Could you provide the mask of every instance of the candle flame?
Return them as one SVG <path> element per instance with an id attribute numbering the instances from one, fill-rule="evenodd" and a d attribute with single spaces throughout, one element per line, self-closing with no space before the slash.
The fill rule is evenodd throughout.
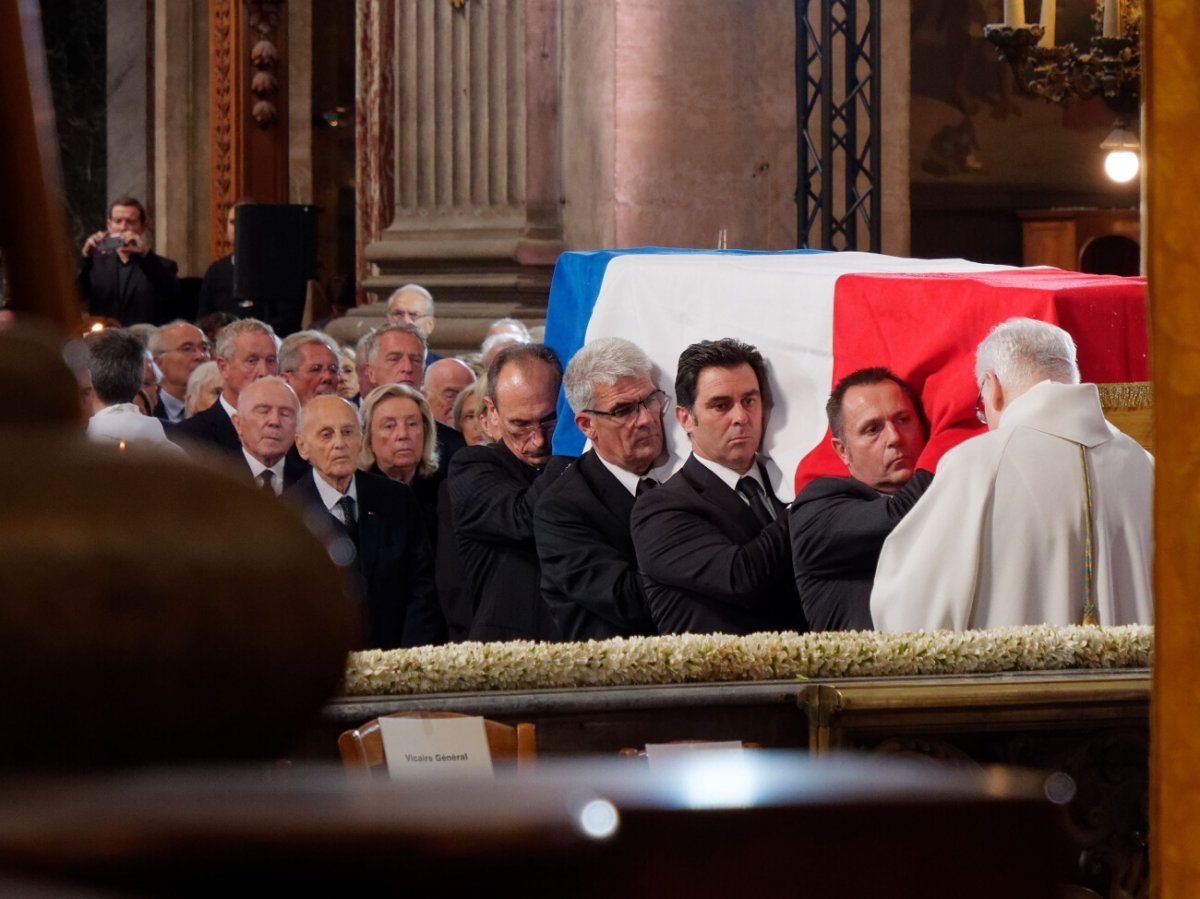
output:
<path id="1" fill-rule="evenodd" d="M 123 453 L 126 449 L 126 442 L 122 439 L 119 443 L 119 452 Z"/>

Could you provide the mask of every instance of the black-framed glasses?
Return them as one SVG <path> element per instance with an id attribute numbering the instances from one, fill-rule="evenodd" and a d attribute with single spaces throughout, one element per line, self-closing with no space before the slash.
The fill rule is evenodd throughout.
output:
<path id="1" fill-rule="evenodd" d="M 640 400 L 618 404 L 608 411 L 593 409 L 584 409 L 588 413 L 602 416 L 617 422 L 627 422 L 634 418 L 638 415 L 640 407 L 644 406 L 650 414 L 659 414 L 665 406 L 668 396 L 663 390 L 655 390 Z"/>
<path id="2" fill-rule="evenodd" d="M 977 418 L 979 422 L 985 425 L 988 423 L 985 406 L 984 406 L 982 394 L 985 385 L 981 385 L 977 399 L 975 409 Z"/>

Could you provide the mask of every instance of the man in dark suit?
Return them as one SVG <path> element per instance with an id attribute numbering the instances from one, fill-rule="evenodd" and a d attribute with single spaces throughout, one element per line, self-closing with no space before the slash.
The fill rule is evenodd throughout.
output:
<path id="1" fill-rule="evenodd" d="M 366 647 L 391 648 L 435 644 L 445 641 L 445 624 L 434 587 L 432 555 L 417 502 L 409 488 L 390 479 L 357 471 L 362 436 L 355 407 L 337 395 L 315 396 L 302 411 L 297 441 L 301 456 L 312 464 L 312 470 L 285 493 L 311 511 L 310 520 L 353 544 L 357 589 L 363 602 Z"/>
<path id="2" fill-rule="evenodd" d="M 259 487 L 278 496 L 310 470 L 308 464 L 288 450 L 294 449 L 300 403 L 295 393 L 284 379 L 273 374 L 252 382 L 239 393 L 237 411 L 232 417 L 232 423 L 241 441 L 243 458 L 251 476 Z"/>
<path id="3" fill-rule="evenodd" d="M 87 302 L 89 314 L 118 319 L 124 327 L 138 323 L 163 324 L 175 317 L 178 300 L 178 267 L 176 262 L 152 252 L 146 234 L 148 223 L 145 208 L 136 198 L 120 197 L 112 202 L 105 230 L 90 235 L 83 246 L 79 278 L 80 288 Z"/>
<path id="4" fill-rule="evenodd" d="M 556 402 L 562 369 L 553 351 L 539 343 L 510 347 L 495 358 L 489 369 L 488 395 L 484 404 L 496 445 L 467 447 L 457 452 L 450 466 L 447 488 L 465 576 L 464 580 L 474 613 L 468 636 L 471 640 L 559 639 L 559 631 L 540 591 L 541 576 L 533 529 L 533 514 L 539 499 L 562 468 L 564 460 L 551 460 L 551 436 L 556 423 Z"/>
<path id="5" fill-rule="evenodd" d="M 425 334 L 418 325 L 405 321 L 399 321 L 382 326 L 364 336 L 357 345 L 356 362 L 360 386 L 360 396 L 364 398 L 377 386 L 392 383 L 407 384 L 420 392 L 423 385 L 427 347 Z M 448 465 L 455 453 L 466 446 L 465 440 L 457 430 L 440 422 L 435 422 L 438 454 L 443 465 Z"/>
<path id="6" fill-rule="evenodd" d="M 186 390 L 189 379 L 194 370 L 209 359 L 209 348 L 205 334 L 193 324 L 183 321 L 174 321 L 158 329 L 149 337 L 148 349 L 161 376 L 158 387 L 158 399 L 155 409 L 155 416 L 166 422 L 180 422 L 186 417 Z"/>
<path id="7" fill-rule="evenodd" d="M 406 284 L 395 290 L 388 298 L 387 305 L 389 323 L 408 322 L 420 328 L 425 337 L 426 345 L 436 325 L 435 306 L 433 296 L 426 288 L 417 284 Z M 426 367 L 443 358 L 426 347 L 424 363 Z"/>
<path id="8" fill-rule="evenodd" d="M 244 317 L 253 304 L 236 300 L 233 295 L 233 255 L 231 253 L 214 260 L 205 272 L 200 289 L 196 316 L 198 320 L 214 312 L 227 312 L 239 317 Z M 226 235 L 230 246 L 234 245 L 236 213 L 238 208 L 253 202 L 247 198 L 239 198 L 232 203 L 227 212 Z"/>
<path id="9" fill-rule="evenodd" d="M 676 380 L 676 417 L 691 441 L 692 452 L 682 468 L 659 488 L 647 492 L 634 503 L 632 533 L 653 619 L 660 633 L 735 633 L 807 629 L 792 573 L 786 509 L 773 494 L 765 471 L 757 457 L 770 398 L 763 359 L 755 348 L 729 338 L 692 344 L 681 353 Z"/>
<path id="10" fill-rule="evenodd" d="M 871 630 L 870 596 L 882 543 L 929 486 L 933 475 L 916 467 L 927 438 L 927 427 L 917 397 L 903 380 L 885 368 L 861 369 L 840 380 L 833 390 L 826 407 L 834 450 L 850 470 L 850 478 L 818 478 L 801 490 L 789 512 L 795 578 L 808 620 L 813 630 Z"/>
<path id="11" fill-rule="evenodd" d="M 583 640 L 656 633 L 641 582 L 629 522 L 636 495 L 658 485 L 649 473 L 663 452 L 662 413 L 667 396 L 652 380 L 652 363 L 637 346 L 621 338 L 605 338 L 591 342 L 573 356 L 564 376 L 564 390 L 579 427 L 593 447 L 561 475 L 539 500 L 534 515 L 534 528 L 541 567 L 541 589 L 565 640 Z"/>
<path id="12" fill-rule="evenodd" d="M 179 443 L 202 443 L 217 447 L 238 458 L 242 458 L 242 444 L 231 418 L 237 411 L 241 391 L 258 378 L 279 373 L 274 334 L 270 326 L 255 319 L 243 319 L 226 326 L 219 336 L 216 349 L 216 361 L 224 383 L 218 402 L 208 409 L 176 425 L 167 436 Z"/>

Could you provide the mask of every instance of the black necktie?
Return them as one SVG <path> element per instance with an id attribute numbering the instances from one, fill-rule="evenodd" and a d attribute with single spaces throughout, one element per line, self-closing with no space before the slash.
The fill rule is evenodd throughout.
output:
<path id="1" fill-rule="evenodd" d="M 273 484 L 274 475 L 273 471 L 269 469 L 265 469 L 259 476 L 262 491 L 275 495 Z"/>
<path id="2" fill-rule="evenodd" d="M 337 501 L 337 506 L 341 509 L 344 525 L 352 541 L 357 545 L 358 541 L 358 527 L 355 512 L 355 503 L 354 499 L 348 496 L 344 496 Z"/>
<path id="3" fill-rule="evenodd" d="M 636 497 L 640 497 L 645 493 L 659 485 L 655 479 L 650 477 L 643 477 L 639 479 L 636 489 Z"/>
<path id="4" fill-rule="evenodd" d="M 737 491 L 744 497 L 755 516 L 764 527 L 771 524 L 774 520 L 763 499 L 761 487 L 757 480 L 744 475 L 737 483 Z"/>

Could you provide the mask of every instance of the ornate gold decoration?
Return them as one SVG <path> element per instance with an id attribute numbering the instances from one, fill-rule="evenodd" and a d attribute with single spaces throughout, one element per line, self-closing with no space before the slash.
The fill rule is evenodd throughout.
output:
<path id="1" fill-rule="evenodd" d="M 226 235 L 226 215 L 236 192 L 234 165 L 234 139 L 235 101 L 233 85 L 232 31 L 233 17 L 232 0 L 213 0 L 211 7 L 211 42 L 210 55 L 212 154 L 211 172 L 210 230 L 213 255 L 221 256 L 231 251 Z"/>
<path id="2" fill-rule="evenodd" d="M 250 52 L 250 59 L 254 69 L 250 85 L 250 92 L 256 99 L 251 109 L 251 116 L 260 128 L 269 128 L 278 121 L 278 112 L 275 105 L 270 99 L 278 90 L 278 81 L 274 73 L 279 61 L 279 51 L 273 39 L 280 22 L 280 4 L 276 2 L 256 2 L 248 5 L 248 26 L 258 37 Z"/>

